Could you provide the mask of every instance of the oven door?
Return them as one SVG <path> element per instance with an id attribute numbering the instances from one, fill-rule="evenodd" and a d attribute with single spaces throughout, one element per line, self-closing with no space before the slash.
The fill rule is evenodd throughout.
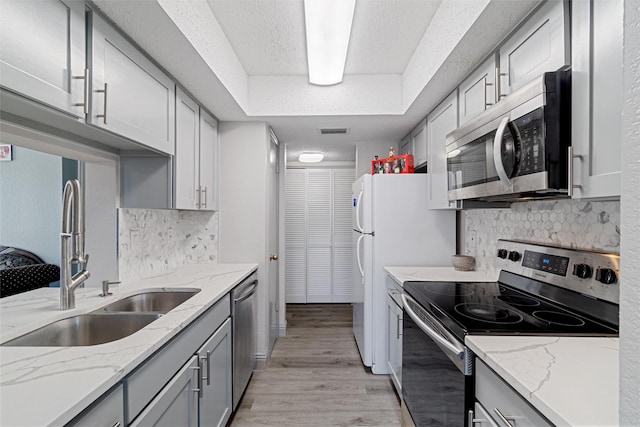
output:
<path id="1" fill-rule="evenodd" d="M 409 295 L 403 294 L 402 298 L 403 302 L 402 375 L 402 393 L 404 402 L 416 426 L 467 426 L 467 414 L 473 403 L 473 355 Z"/>

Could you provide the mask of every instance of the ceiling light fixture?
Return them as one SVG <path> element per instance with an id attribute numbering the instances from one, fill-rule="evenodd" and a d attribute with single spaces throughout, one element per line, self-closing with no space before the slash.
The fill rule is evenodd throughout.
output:
<path id="1" fill-rule="evenodd" d="M 315 163 L 320 162 L 323 160 L 324 156 L 322 153 L 316 152 L 304 152 L 300 154 L 298 158 L 299 162 L 306 163 Z"/>
<path id="2" fill-rule="evenodd" d="M 317 85 L 330 85 L 342 83 L 355 6 L 355 0 L 304 0 L 305 23 L 309 77 L 309 83 Z"/>

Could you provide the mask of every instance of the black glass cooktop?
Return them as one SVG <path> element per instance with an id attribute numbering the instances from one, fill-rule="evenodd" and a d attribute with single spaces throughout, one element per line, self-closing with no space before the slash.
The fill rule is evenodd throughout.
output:
<path id="1" fill-rule="evenodd" d="M 562 307 L 546 299 L 519 290 L 498 282 L 488 283 L 446 282 L 404 282 L 404 291 L 433 315 L 461 340 L 468 334 L 506 334 L 541 335 L 545 334 L 569 336 L 615 336 L 619 333 L 615 328 Z"/>

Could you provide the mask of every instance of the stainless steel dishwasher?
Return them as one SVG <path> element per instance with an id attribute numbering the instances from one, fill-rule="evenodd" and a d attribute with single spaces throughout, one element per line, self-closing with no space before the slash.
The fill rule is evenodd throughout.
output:
<path id="1" fill-rule="evenodd" d="M 242 395 L 250 379 L 256 363 L 256 297 L 255 293 L 258 285 L 257 274 L 255 272 L 232 290 L 231 294 L 232 300 L 232 323 L 233 345 L 233 388 L 232 392 L 233 400 L 233 410 L 235 410 Z"/>

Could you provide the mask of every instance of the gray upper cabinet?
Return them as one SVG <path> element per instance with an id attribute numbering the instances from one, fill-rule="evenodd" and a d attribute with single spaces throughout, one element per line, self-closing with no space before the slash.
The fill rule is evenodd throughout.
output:
<path id="1" fill-rule="evenodd" d="M 579 198 L 610 197 L 619 197 L 621 193 L 621 139 L 623 96 L 622 74 L 623 48 L 623 0 L 601 0 L 595 1 L 572 2 L 572 144 L 574 152 L 574 197 Z"/>
<path id="2" fill-rule="evenodd" d="M 413 150 L 411 142 L 411 135 L 408 135 L 404 138 L 403 138 L 399 144 L 398 154 L 401 155 L 408 154 L 412 154 Z"/>
<path id="3" fill-rule="evenodd" d="M 427 116 L 427 138 L 429 142 L 429 162 L 430 184 L 429 197 L 431 209 L 447 209 L 456 207 L 455 203 L 448 200 L 448 188 L 446 150 L 446 135 L 454 130 L 458 127 L 458 97 L 457 91 L 454 91 Z"/>
<path id="4" fill-rule="evenodd" d="M 0 5 L 0 86 L 80 118 L 85 117 L 85 67 L 85 7 L 82 1 L 54 0 L 32 2 L 28 1 L 2 1 Z"/>
<path id="5" fill-rule="evenodd" d="M 411 143 L 413 151 L 414 157 L 414 163 L 416 167 L 425 164 L 428 160 L 427 137 L 426 124 L 426 120 L 424 120 L 411 132 Z"/>
<path id="6" fill-rule="evenodd" d="M 496 91 L 495 87 L 496 67 L 495 55 L 493 55 L 473 72 L 458 88 L 459 96 L 459 116 L 461 125 L 479 114 L 495 103 L 495 99 Z"/>
<path id="7" fill-rule="evenodd" d="M 176 130 L 175 177 L 175 208 L 180 209 L 197 209 L 199 205 L 199 138 L 200 131 L 199 105 L 185 94 L 178 88 L 176 92 Z"/>
<path id="8" fill-rule="evenodd" d="M 548 0 L 512 35 L 499 50 L 499 60 L 500 76 L 498 88 L 501 96 L 505 96 L 543 73 L 547 71 L 554 71 L 570 63 L 569 20 L 568 4 L 561 0 Z"/>
<path id="9" fill-rule="evenodd" d="M 175 110 L 175 86 L 173 81 L 97 14 L 93 12 L 91 30 L 91 107 L 87 122 L 130 139 L 160 152 L 173 155 L 175 150 L 174 142 Z"/>
<path id="10" fill-rule="evenodd" d="M 217 121 L 201 108 L 178 87 L 176 94 L 176 141 L 175 164 L 175 208 L 183 209 L 217 210 L 217 190 L 216 186 L 218 146 Z"/>
<path id="11" fill-rule="evenodd" d="M 200 184 L 200 210 L 218 210 L 218 190 L 217 186 L 218 180 L 218 161 L 219 151 L 217 122 L 214 118 L 201 108 L 200 111 L 200 136 L 199 159 L 199 165 L 200 175 L 199 180 Z"/>

